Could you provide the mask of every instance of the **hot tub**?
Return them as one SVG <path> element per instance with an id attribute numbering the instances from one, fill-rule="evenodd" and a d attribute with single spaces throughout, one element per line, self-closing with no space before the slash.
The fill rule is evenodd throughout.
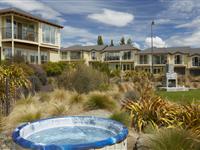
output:
<path id="1" fill-rule="evenodd" d="M 50 118 L 36 121 L 31 123 L 27 123 L 20 126 L 15 129 L 12 135 L 13 141 L 18 145 L 23 148 L 38 150 L 82 150 L 95 149 L 118 150 L 127 150 L 127 142 L 126 138 L 128 134 L 128 130 L 125 126 L 120 123 L 113 120 L 88 116 L 72 116 L 68 117 Z"/>

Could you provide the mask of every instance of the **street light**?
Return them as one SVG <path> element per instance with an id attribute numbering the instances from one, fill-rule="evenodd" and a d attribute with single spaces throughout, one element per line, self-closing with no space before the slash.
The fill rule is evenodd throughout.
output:
<path id="1" fill-rule="evenodd" d="M 154 63 L 153 60 L 154 62 L 153 55 L 153 50 L 154 52 L 153 47 L 153 25 L 155 25 L 155 23 L 156 22 L 152 21 L 151 26 L 151 50 L 152 58 L 152 62 L 151 73 L 154 74 Z"/>

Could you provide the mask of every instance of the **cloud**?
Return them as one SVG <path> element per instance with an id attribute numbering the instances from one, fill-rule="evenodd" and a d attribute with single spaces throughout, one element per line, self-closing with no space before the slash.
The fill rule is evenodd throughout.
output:
<path id="1" fill-rule="evenodd" d="M 96 35 L 92 33 L 87 30 L 82 28 L 78 28 L 70 26 L 64 26 L 64 29 L 62 31 L 62 35 L 64 39 L 68 39 L 79 38 L 92 39 L 97 37 Z"/>
<path id="2" fill-rule="evenodd" d="M 133 21 L 134 20 L 134 16 L 133 15 L 129 13 L 116 11 L 108 9 L 103 9 L 103 11 L 104 12 L 100 13 L 89 14 L 88 17 L 89 18 L 96 21 L 112 26 L 121 27 L 123 27 L 127 25 Z"/>
<path id="3" fill-rule="evenodd" d="M 166 40 L 167 44 L 171 46 L 186 46 L 199 47 L 200 32 L 198 29 L 198 31 L 191 33 L 193 34 L 187 35 L 173 36 Z"/>
<path id="4" fill-rule="evenodd" d="M 182 24 L 177 25 L 176 28 L 200 28 L 200 18 L 199 17 L 195 19 L 188 23 Z"/>
<path id="5" fill-rule="evenodd" d="M 73 45 L 88 45 L 93 44 L 91 45 L 95 44 L 91 41 L 94 41 L 97 37 L 97 35 L 87 30 L 88 29 L 74 27 L 70 26 L 64 26 L 64 29 L 62 31 L 62 44 L 65 48 L 66 47 Z"/>
<path id="6" fill-rule="evenodd" d="M 172 22 L 170 19 L 156 19 L 155 22 L 155 24 L 159 24 L 160 25 L 164 24 L 168 24 Z"/>
<path id="7" fill-rule="evenodd" d="M 139 49 L 141 49 L 141 47 L 137 42 L 133 42 L 133 46 Z"/>
<path id="8" fill-rule="evenodd" d="M 153 46 L 156 47 L 160 48 L 161 47 L 167 47 L 167 46 L 166 42 L 161 39 L 160 37 L 156 36 L 157 37 L 153 37 Z M 145 40 L 145 46 L 147 47 L 151 47 L 151 37 L 147 37 Z"/>
<path id="9" fill-rule="evenodd" d="M 66 21 L 62 18 L 60 13 L 50 7 L 49 7 L 43 3 L 39 1 L 33 0 L 0 0 L 0 4 L 5 5 L 9 7 L 15 7 L 23 10 L 26 11 L 39 15 L 43 18 L 54 20 L 60 23 L 64 22 Z"/>

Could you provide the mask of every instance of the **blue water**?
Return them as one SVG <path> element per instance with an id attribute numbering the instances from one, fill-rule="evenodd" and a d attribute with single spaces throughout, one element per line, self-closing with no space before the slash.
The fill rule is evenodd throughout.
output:
<path id="1" fill-rule="evenodd" d="M 99 128 L 83 126 L 77 126 L 73 127 L 61 127 L 49 129 L 44 130 L 33 134 L 26 138 L 28 139 L 28 140 L 36 143 L 51 144 L 81 144 L 103 140 L 110 137 L 115 136 L 115 134 L 107 130 Z"/>

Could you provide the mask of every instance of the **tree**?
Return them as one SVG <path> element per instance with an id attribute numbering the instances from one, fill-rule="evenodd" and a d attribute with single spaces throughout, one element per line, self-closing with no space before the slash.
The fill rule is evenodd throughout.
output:
<path id="1" fill-rule="evenodd" d="M 125 38 L 123 36 L 120 41 L 120 45 L 125 45 Z"/>
<path id="2" fill-rule="evenodd" d="M 114 46 L 113 40 L 111 40 L 110 46 Z"/>
<path id="3" fill-rule="evenodd" d="M 127 41 L 128 46 L 129 45 L 133 45 L 131 44 L 133 43 L 130 37 Z"/>
<path id="4" fill-rule="evenodd" d="M 99 35 L 97 40 L 97 44 L 100 45 L 104 45 L 103 39 L 101 35 Z"/>

